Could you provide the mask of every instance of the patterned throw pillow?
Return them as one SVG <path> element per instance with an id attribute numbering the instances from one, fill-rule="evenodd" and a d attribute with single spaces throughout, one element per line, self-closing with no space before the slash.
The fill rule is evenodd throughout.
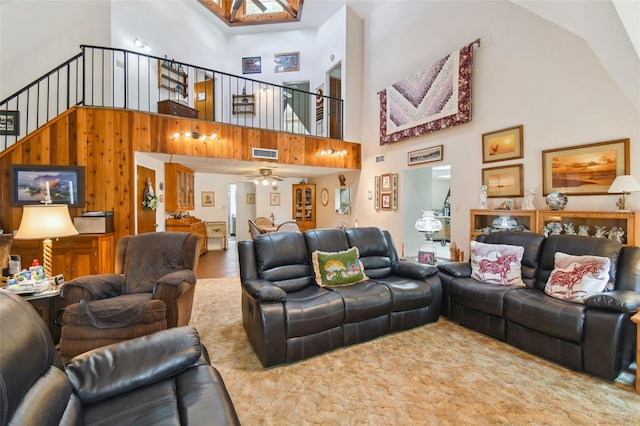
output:
<path id="1" fill-rule="evenodd" d="M 359 252 L 356 246 L 348 250 L 337 252 L 329 252 L 313 251 L 312 258 L 316 281 L 319 286 L 341 286 L 348 285 L 363 281 L 368 279 L 364 272 L 364 268 L 359 258 Z"/>
<path id="2" fill-rule="evenodd" d="M 524 248 L 520 246 L 497 244 L 488 244 L 475 241 L 470 241 L 471 253 L 471 257 L 472 277 L 482 282 L 507 286 L 526 286 L 522 280 L 521 263 L 524 251 Z"/>
<path id="3" fill-rule="evenodd" d="M 564 300 L 582 303 L 584 298 L 587 296 L 600 293 L 604 291 L 609 281 L 610 259 L 606 257 L 592 256 L 573 256 L 560 252 L 556 252 L 554 259 L 554 268 L 550 275 L 545 287 L 545 293 L 553 297 Z"/>

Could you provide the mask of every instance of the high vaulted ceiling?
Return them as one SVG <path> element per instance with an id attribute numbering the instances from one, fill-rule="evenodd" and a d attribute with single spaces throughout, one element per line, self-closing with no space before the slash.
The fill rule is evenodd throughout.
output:
<path id="1" fill-rule="evenodd" d="M 302 14 L 302 7 L 305 0 L 197 0 L 216 16 L 230 26 L 268 24 L 292 22 L 300 21 Z"/>

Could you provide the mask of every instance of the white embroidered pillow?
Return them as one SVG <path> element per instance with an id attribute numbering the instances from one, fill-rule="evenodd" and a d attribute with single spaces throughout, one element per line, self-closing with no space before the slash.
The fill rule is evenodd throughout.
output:
<path id="1" fill-rule="evenodd" d="M 586 296 L 603 292 L 609 281 L 610 259 L 606 257 L 592 256 L 573 256 L 560 252 L 556 252 L 554 259 L 554 268 L 550 275 L 545 287 L 545 293 L 551 296 L 559 299 L 581 303 Z"/>
<path id="2" fill-rule="evenodd" d="M 521 263 L 524 251 L 524 248 L 520 246 L 507 245 L 501 244 L 488 244 L 475 241 L 470 241 L 471 253 L 471 257 L 472 277 L 482 282 L 507 286 L 525 286 L 522 280 Z"/>

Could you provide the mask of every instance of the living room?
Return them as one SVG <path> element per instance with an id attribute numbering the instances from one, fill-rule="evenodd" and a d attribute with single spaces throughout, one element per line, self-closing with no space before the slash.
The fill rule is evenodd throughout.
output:
<path id="1" fill-rule="evenodd" d="M 468 253 L 469 211 L 478 207 L 482 172 L 488 165 L 482 162 L 482 134 L 522 124 L 524 131 L 523 156 L 519 159 L 506 161 L 500 165 L 523 165 L 523 186 L 535 192 L 534 207 L 546 210 L 541 153 L 545 150 L 624 139 L 630 139 L 629 174 L 640 179 L 640 101 L 638 52 L 613 7 L 620 2 L 563 2 L 559 3 L 510 1 L 426 2 L 384 1 L 361 16 L 348 6 L 339 8 L 320 29 L 239 34 L 222 32 L 211 23 L 216 17 L 202 15 L 199 2 L 66 2 L 7 2 L 0 4 L 1 19 L 0 98 L 4 98 L 78 52 L 80 43 L 130 48 L 135 37 L 147 41 L 158 54 L 240 75 L 242 57 L 261 56 L 264 62 L 262 79 L 278 83 L 293 80 L 323 81 L 326 72 L 340 60 L 343 68 L 343 98 L 345 102 L 345 139 L 362 145 L 362 169 L 347 175 L 347 184 L 353 189 L 350 215 L 337 215 L 332 211 L 318 215 L 317 227 L 336 227 L 344 218 L 349 223 L 388 229 L 399 247 L 403 245 L 405 254 L 415 256 L 423 236 L 413 227 L 423 209 L 436 206 L 421 205 L 421 186 L 409 182 L 409 171 L 430 166 L 408 166 L 407 153 L 442 145 L 444 163 L 451 165 L 451 239 Z M 469 123 L 393 144 L 380 145 L 380 105 L 377 93 L 384 88 L 478 38 L 481 45 L 475 49 L 473 69 L 473 118 Z M 373 199 L 375 176 L 399 174 L 399 209 L 376 209 Z M 616 210 L 617 195 L 570 195 L 567 210 Z M 302 69 L 297 73 L 275 74 L 267 64 L 275 52 L 300 51 Z M 211 181 L 221 182 L 218 173 L 196 175 L 196 193 L 213 190 L 217 194 L 226 194 L 226 184 L 211 186 Z M 194 214 L 207 220 L 226 220 L 224 195 L 214 208 L 196 210 Z M 338 188 L 338 175 L 313 177 L 316 187 Z M 256 205 L 256 216 L 268 216 L 273 209 L 266 202 Z M 640 194 L 632 193 L 628 198 L 630 210 L 640 210 Z M 160 169 L 156 159 L 146 159 L 139 162 Z M 503 199 L 489 198 L 489 208 L 496 207 Z M 7 203 L 6 186 L 3 182 L 2 204 Z M 372 422 L 386 423 L 392 419 L 368 418 Z M 518 210 L 524 198 L 512 197 Z M 256 199 L 268 200 L 268 190 Z M 2 169 L 3 181 L 9 171 Z M 375 162 L 382 154 L 384 162 Z"/>

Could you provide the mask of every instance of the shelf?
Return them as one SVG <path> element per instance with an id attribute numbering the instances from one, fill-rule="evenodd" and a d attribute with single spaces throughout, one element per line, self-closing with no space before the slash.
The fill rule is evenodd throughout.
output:
<path id="1" fill-rule="evenodd" d="M 232 114 L 255 114 L 255 97 L 252 93 L 248 95 L 243 93 L 242 95 L 232 95 Z"/>
<path id="2" fill-rule="evenodd" d="M 470 211 L 470 240 L 475 240 L 478 235 L 486 234 L 491 230 L 493 221 L 497 218 L 505 215 L 510 216 L 516 220 L 521 230 L 525 230 L 535 232 L 537 221 L 537 211 L 533 210 L 499 210 L 475 209 Z"/>
<path id="3" fill-rule="evenodd" d="M 640 231 L 640 212 L 634 211 L 563 211 L 565 210 L 553 211 L 550 210 L 546 211 L 539 211 L 538 218 L 537 232 L 541 234 L 545 234 L 545 227 L 552 223 L 558 223 L 563 225 L 562 232 L 563 234 L 567 232 L 566 227 L 573 226 L 573 232 L 580 233 L 580 227 L 583 226 L 582 232 L 590 236 L 596 236 L 596 227 L 601 227 L 601 237 L 610 237 L 609 232 L 615 227 L 622 229 L 624 233 L 621 238 L 621 242 L 626 245 L 630 245 L 634 246 L 638 244 L 638 234 Z M 552 232 L 547 229 L 547 233 Z"/>
<path id="4" fill-rule="evenodd" d="M 167 90 L 172 93 L 177 93 L 186 98 L 188 95 L 188 74 L 181 70 L 171 66 L 166 60 L 159 60 L 158 73 L 158 87 Z"/>

